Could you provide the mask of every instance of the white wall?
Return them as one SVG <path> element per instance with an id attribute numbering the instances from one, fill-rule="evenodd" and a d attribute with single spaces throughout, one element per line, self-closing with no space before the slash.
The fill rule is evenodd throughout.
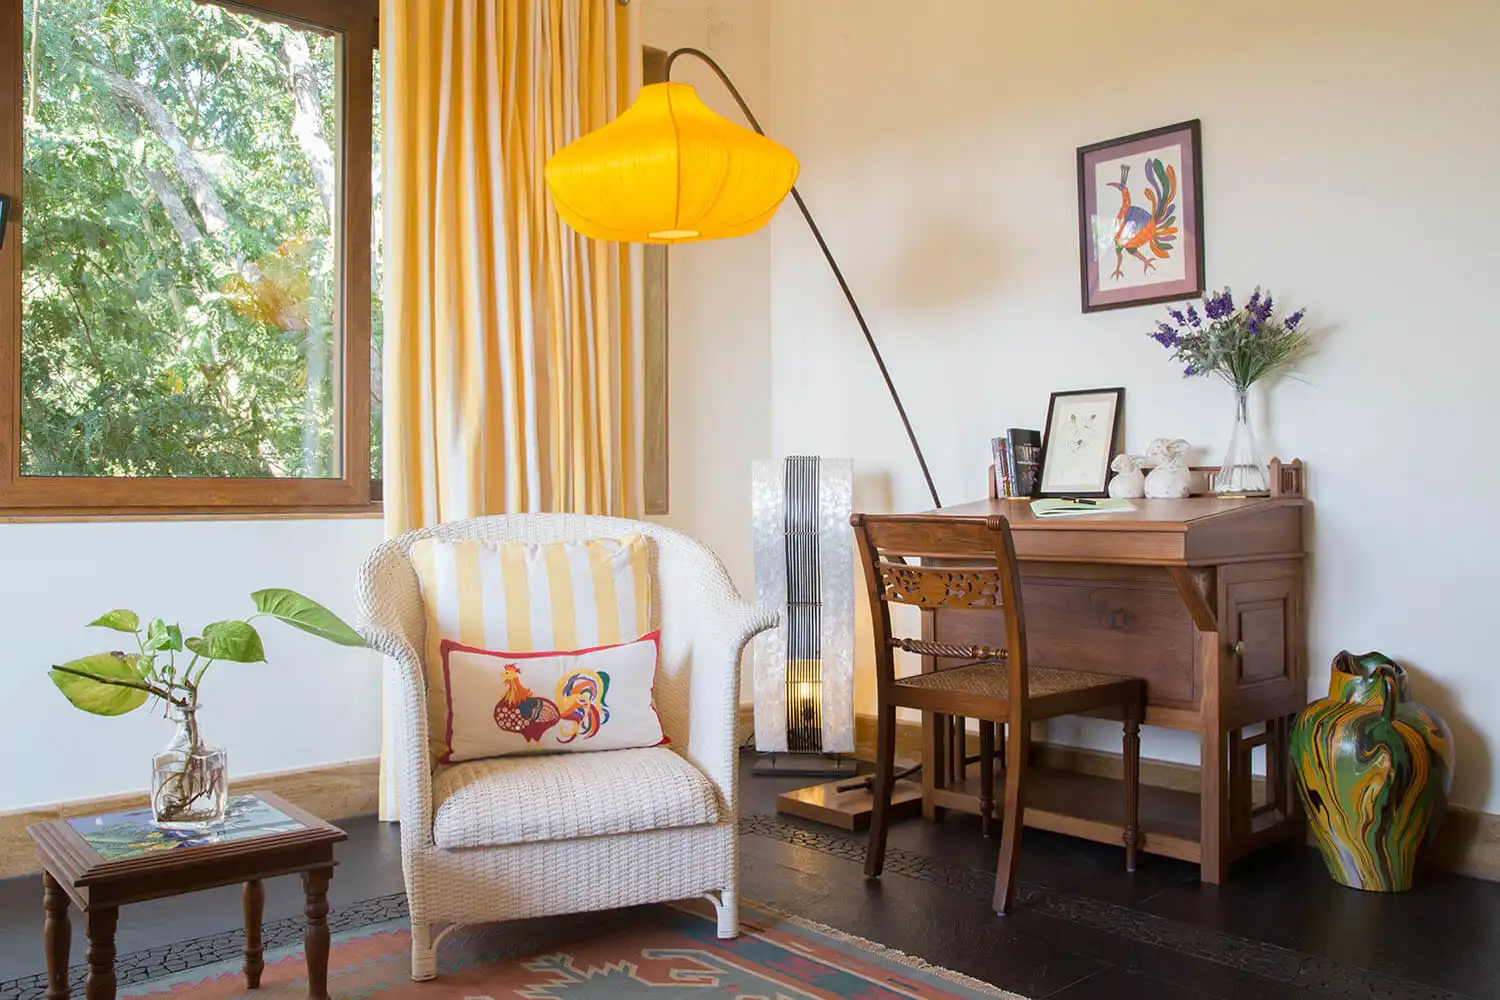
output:
<path id="1" fill-rule="evenodd" d="M 750 502 L 751 462 L 771 454 L 770 389 L 770 234 L 765 230 L 741 239 L 684 244 L 671 248 L 669 267 L 669 407 L 670 515 L 655 519 L 702 540 L 722 558 L 743 596 L 754 598 Z M 759 118 L 768 106 L 769 10 L 767 0 L 647 0 L 643 13 L 643 42 L 669 51 L 682 46 L 701 48 L 713 56 L 724 68 Z M 694 85 L 706 104 L 738 123 L 745 124 L 729 94 L 705 65 L 686 57 L 673 66 L 672 80 Z"/>
<path id="2" fill-rule="evenodd" d="M 1217 463 L 1233 413 L 1222 383 L 1183 380 L 1145 333 L 1161 312 L 1156 306 L 1084 316 L 1079 310 L 1075 147 L 1192 117 L 1202 118 L 1208 282 L 1245 292 L 1263 282 L 1286 304 L 1306 304 L 1323 344 L 1300 381 L 1282 380 L 1257 402 L 1270 453 L 1307 460 L 1314 508 L 1309 579 L 1311 689 L 1320 691 L 1335 651 L 1381 649 L 1413 668 L 1418 695 L 1445 713 L 1460 737 L 1456 802 L 1500 812 L 1500 677 L 1490 660 L 1500 546 L 1493 509 L 1500 481 L 1492 440 L 1499 422 L 1493 247 L 1500 206 L 1500 5 L 1480 1 L 1417 5 L 1340 0 L 1204 3 L 1187 0 L 1058 0 L 1043 4 L 998 0 L 771 0 L 771 132 L 802 159 L 801 187 L 863 304 L 900 386 L 946 503 L 983 497 L 988 437 L 1011 425 L 1040 426 L 1050 390 L 1125 384 L 1131 450 L 1160 435 L 1187 436 Z M 862 474 L 890 476 L 895 510 L 930 506 L 894 414 L 852 320 L 805 230 L 784 211 L 772 229 L 772 451 L 853 455 Z M 1175 734 L 1150 732 L 1146 753 L 1194 760 L 1196 746 Z M 1101 746 L 1118 746 L 1113 730 L 1073 729 L 1065 736 Z"/>
<path id="3" fill-rule="evenodd" d="M 190 635 L 209 622 L 252 614 L 249 592 L 275 585 L 299 590 L 353 621 L 353 578 L 362 557 L 384 537 L 379 519 L 352 519 L 0 524 L 0 636 L 4 636 L 0 714 L 0 810 L 145 789 L 149 783 L 150 755 L 165 746 L 172 733 L 169 723 L 140 711 L 118 718 L 98 718 L 73 709 L 48 679 L 47 667 L 87 653 L 123 648 L 131 637 L 83 626 L 101 613 L 120 606 L 180 623 Z M 379 754 L 379 658 L 370 652 L 340 648 L 270 621 L 257 624 L 265 643 L 268 664 L 215 664 L 203 688 L 203 723 L 208 740 L 228 748 L 232 776 L 305 767 Z"/>

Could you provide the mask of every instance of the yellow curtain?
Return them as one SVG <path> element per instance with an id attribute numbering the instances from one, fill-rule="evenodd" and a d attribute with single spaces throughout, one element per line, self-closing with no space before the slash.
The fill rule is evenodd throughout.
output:
<path id="1" fill-rule="evenodd" d="M 547 195 L 542 169 L 551 153 L 611 120 L 629 105 L 641 83 L 640 4 L 609 0 L 382 0 L 380 21 L 385 246 L 384 355 L 384 509 L 388 535 L 439 522 L 503 512 L 562 511 L 636 516 L 642 508 L 640 249 L 584 239 L 562 224 Z M 388 725 L 382 758 L 381 815 L 396 818 Z"/>

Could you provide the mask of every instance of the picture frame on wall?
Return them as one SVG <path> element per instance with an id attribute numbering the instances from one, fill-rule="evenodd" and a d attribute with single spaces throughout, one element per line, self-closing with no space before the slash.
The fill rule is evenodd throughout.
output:
<path id="1" fill-rule="evenodd" d="M 1077 157 L 1082 311 L 1087 312 L 1200 297 L 1205 289 L 1200 121 L 1195 119 L 1078 148 Z"/>
<path id="2" fill-rule="evenodd" d="M 1106 498 L 1111 461 L 1120 450 L 1125 391 L 1123 386 L 1052 393 L 1043 433 L 1042 458 L 1037 497 Z"/>

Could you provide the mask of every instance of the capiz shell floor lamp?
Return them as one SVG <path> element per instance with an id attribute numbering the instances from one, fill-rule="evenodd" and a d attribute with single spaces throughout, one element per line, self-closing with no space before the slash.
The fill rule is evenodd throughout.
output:
<path id="1" fill-rule="evenodd" d="M 665 245 L 745 235 L 764 227 L 790 193 L 833 273 L 861 331 L 896 410 L 935 507 L 942 506 L 929 469 L 888 368 L 851 289 L 795 183 L 800 168 L 793 153 L 767 137 L 736 86 L 713 58 L 697 48 L 679 48 L 666 56 L 666 82 L 644 85 L 633 104 L 610 123 L 575 140 L 549 158 L 543 174 L 560 217 L 575 231 L 594 239 Z M 754 131 L 729 122 L 702 103 L 693 87 L 670 81 L 672 66 L 683 56 L 699 59 L 717 75 Z M 854 829 L 868 820 L 869 789 L 834 784 L 803 791 L 813 794 L 812 817 Z M 897 788 L 898 815 L 910 791 Z"/>
<path id="2" fill-rule="evenodd" d="M 780 611 L 780 624 L 755 639 L 750 655 L 754 697 L 755 745 L 764 755 L 753 768 L 756 775 L 851 778 L 856 774 L 853 690 L 854 604 L 853 543 L 849 522 L 852 511 L 852 460 L 790 455 L 784 459 L 755 461 L 752 474 L 752 510 L 756 603 Z"/>

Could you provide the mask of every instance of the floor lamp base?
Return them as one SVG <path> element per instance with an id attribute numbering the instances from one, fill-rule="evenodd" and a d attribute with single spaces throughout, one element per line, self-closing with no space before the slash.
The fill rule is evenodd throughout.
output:
<path id="1" fill-rule="evenodd" d="M 872 774 L 859 772 L 859 762 L 853 757 L 800 753 L 774 753 L 762 756 L 752 767 L 752 774 L 762 777 L 832 777 L 836 780 L 787 791 L 776 796 L 777 814 L 799 818 L 849 831 L 868 829 L 873 809 Z M 897 821 L 919 815 L 922 807 L 922 789 L 920 781 L 900 779 L 895 782 L 891 806 L 891 820 Z"/>
<path id="2" fill-rule="evenodd" d="M 772 752 L 759 757 L 752 767 L 752 774 L 759 777 L 806 777 L 851 778 L 858 774 L 858 761 L 851 756 L 829 754 L 788 752 L 784 753 Z"/>
<path id="3" fill-rule="evenodd" d="M 850 831 L 866 830 L 870 823 L 873 806 L 870 775 L 860 778 L 846 779 L 802 788 L 778 795 L 776 807 L 779 814 L 788 815 Z M 894 783 L 890 817 L 893 822 L 919 815 L 922 807 L 922 787 L 919 781 L 899 780 Z"/>

